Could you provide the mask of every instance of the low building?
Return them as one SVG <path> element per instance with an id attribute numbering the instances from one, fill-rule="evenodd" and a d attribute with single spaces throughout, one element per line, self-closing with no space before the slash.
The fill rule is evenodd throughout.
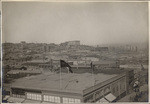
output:
<path id="1" fill-rule="evenodd" d="M 106 69 L 115 68 L 119 68 L 119 63 L 115 61 L 110 61 L 103 60 L 99 61 L 94 61 L 93 64 L 96 69 Z"/>
<path id="2" fill-rule="evenodd" d="M 88 103 L 95 102 L 111 102 L 115 101 L 125 95 L 128 89 L 127 90 L 128 82 L 126 73 L 123 73 L 119 75 L 113 74 L 114 75 L 101 74 L 103 73 L 97 74 L 85 73 L 81 74 L 69 73 L 70 74 L 64 73 L 59 74 L 53 73 L 48 73 L 44 74 L 21 78 L 12 83 L 11 88 L 10 96 L 7 101 L 17 103 L 15 102 L 22 103 L 32 103 L 30 102 L 41 103 L 45 102 L 50 103 L 76 103 L 85 102 L 83 103 L 90 102 Z"/>
<path id="3" fill-rule="evenodd" d="M 7 78 L 13 79 L 17 79 L 22 77 L 34 75 L 40 74 L 43 72 L 39 70 L 12 70 L 8 72 L 7 73 Z"/>
<path id="4" fill-rule="evenodd" d="M 22 64 L 24 66 L 30 69 L 40 69 L 38 68 L 47 69 L 51 69 L 52 64 L 51 63 L 49 60 L 31 60 L 33 61 L 29 61 Z"/>
<path id="5" fill-rule="evenodd" d="M 97 47 L 93 50 L 98 51 L 108 51 L 109 50 L 108 47 Z"/>
<path id="6" fill-rule="evenodd" d="M 99 58 L 93 57 L 83 57 L 80 59 L 87 61 L 99 61 Z"/>

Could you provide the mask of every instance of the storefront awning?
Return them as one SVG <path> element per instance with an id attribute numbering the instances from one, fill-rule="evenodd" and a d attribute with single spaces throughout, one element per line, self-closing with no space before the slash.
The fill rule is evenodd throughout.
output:
<path id="1" fill-rule="evenodd" d="M 115 100 L 117 98 L 111 93 L 110 93 L 104 97 L 106 98 L 106 99 L 111 102 Z"/>
<path id="2" fill-rule="evenodd" d="M 109 102 L 104 98 L 103 98 L 98 101 L 99 102 Z"/>
<path id="3" fill-rule="evenodd" d="M 40 104 L 41 102 L 42 101 L 34 100 L 26 100 L 22 103 L 33 103 Z"/>
<path id="4" fill-rule="evenodd" d="M 11 97 L 9 97 L 7 101 L 11 103 L 21 103 L 26 99 L 21 98 Z"/>

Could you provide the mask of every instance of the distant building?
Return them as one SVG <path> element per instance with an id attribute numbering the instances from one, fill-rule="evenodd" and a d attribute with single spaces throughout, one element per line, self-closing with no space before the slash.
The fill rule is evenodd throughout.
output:
<path id="1" fill-rule="evenodd" d="M 50 52 L 54 51 L 57 47 L 57 45 L 53 43 L 49 44 L 44 44 L 43 47 L 43 52 Z"/>
<path id="2" fill-rule="evenodd" d="M 68 40 L 67 45 L 71 46 L 69 45 L 80 45 L 80 41 L 69 41 Z"/>
<path id="3" fill-rule="evenodd" d="M 109 50 L 108 47 L 97 47 L 96 46 L 95 51 L 108 51 Z"/>
<path id="4" fill-rule="evenodd" d="M 31 60 L 33 61 L 29 61 L 22 64 L 24 66 L 31 69 L 37 69 L 41 68 L 46 69 L 46 68 L 51 69 L 52 64 L 50 64 L 52 63 L 46 60 Z"/>
<path id="5" fill-rule="evenodd" d="M 126 95 L 128 83 L 128 78 L 126 73 L 123 73 L 119 75 L 115 75 L 97 74 L 93 75 L 90 73 L 78 74 L 72 73 L 74 74 L 68 74 L 62 73 L 60 78 L 60 74 L 48 73 L 47 74 L 43 75 L 45 74 L 35 76 L 27 77 L 19 79 L 12 83 L 11 88 L 10 96 L 7 100 L 8 102 L 19 103 L 32 103 L 30 102 L 37 103 L 65 103 L 78 103 L 85 102 L 83 103 L 90 102 L 88 103 L 97 102 L 112 102 L 116 101 L 122 97 Z"/>
<path id="6" fill-rule="evenodd" d="M 67 42 L 62 43 L 59 45 L 64 46 L 76 46 L 80 45 L 80 41 L 69 41 Z"/>
<path id="7" fill-rule="evenodd" d="M 108 61 L 103 60 L 99 61 L 94 61 L 93 64 L 96 69 L 104 69 L 115 68 L 119 68 L 119 63 L 115 61 Z"/>
<path id="8" fill-rule="evenodd" d="M 24 41 L 19 42 L 22 44 L 26 44 L 26 42 Z"/>
<path id="9" fill-rule="evenodd" d="M 12 79 L 17 79 L 22 77 L 34 75 L 35 75 L 43 73 L 39 70 L 12 70 L 8 72 L 7 73 L 7 78 Z"/>
<path id="10" fill-rule="evenodd" d="M 94 57 L 90 57 L 86 56 L 88 57 L 83 57 L 80 59 L 87 61 L 94 61 L 92 62 L 96 61 L 99 61 L 99 58 Z"/>

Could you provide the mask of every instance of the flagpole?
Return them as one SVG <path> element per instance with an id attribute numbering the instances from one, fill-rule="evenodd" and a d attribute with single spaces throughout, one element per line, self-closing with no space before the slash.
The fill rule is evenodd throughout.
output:
<path id="1" fill-rule="evenodd" d="M 62 80 L 61 73 L 61 64 L 60 66 L 60 90 L 62 87 L 62 83 L 61 78 Z"/>
<path id="2" fill-rule="evenodd" d="M 93 63 L 91 62 L 92 73 L 93 81 L 94 81 L 93 84 L 93 92 L 95 89 L 95 83 L 94 70 Z M 94 97 L 94 102 L 95 100 L 95 95 L 93 95 Z"/>

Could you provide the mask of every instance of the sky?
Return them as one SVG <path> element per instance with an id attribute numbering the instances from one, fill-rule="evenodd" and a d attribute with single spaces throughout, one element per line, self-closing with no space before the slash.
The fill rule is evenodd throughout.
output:
<path id="1" fill-rule="evenodd" d="M 46 3 L 38 2 L 3 2 L 2 7 L 2 21 L 3 27 L 2 31 L 3 35 L 3 42 L 14 42 L 14 43 L 22 41 L 31 42 L 54 43 L 58 44 L 67 41 L 76 40 L 80 40 L 81 44 L 94 45 L 104 44 L 137 43 L 148 43 L 148 4 L 143 2 L 133 2 L 135 3 L 129 2 L 100 2 L 44 2 Z"/>

